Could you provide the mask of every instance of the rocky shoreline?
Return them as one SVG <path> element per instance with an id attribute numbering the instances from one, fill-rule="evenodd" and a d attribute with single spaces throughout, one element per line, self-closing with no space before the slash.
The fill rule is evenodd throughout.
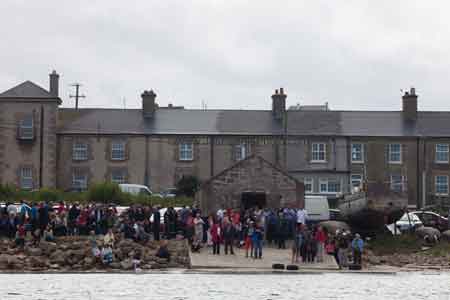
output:
<path id="1" fill-rule="evenodd" d="M 4 239 L 0 240 L 0 272 L 114 272 L 118 272 L 134 270 L 133 258 L 138 254 L 140 258 L 139 268 L 143 270 L 157 270 L 171 268 L 189 268 L 190 264 L 188 247 L 185 240 L 172 240 L 168 241 L 168 249 L 171 255 L 170 261 L 155 256 L 157 250 L 159 246 L 159 242 L 155 241 L 149 241 L 144 244 L 138 243 L 128 239 L 122 239 L 116 242 L 113 249 L 113 261 L 110 265 L 105 265 L 97 258 L 93 256 L 91 247 L 87 236 L 68 236 L 58 238 L 53 242 L 49 242 L 41 241 L 38 246 L 27 245 L 22 249 L 14 246 L 14 242 L 8 239 Z M 97 238 L 101 241 L 101 236 Z"/>

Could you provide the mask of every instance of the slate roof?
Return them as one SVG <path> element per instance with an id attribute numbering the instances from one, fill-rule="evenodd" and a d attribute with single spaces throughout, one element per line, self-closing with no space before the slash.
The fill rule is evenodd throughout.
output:
<path id="1" fill-rule="evenodd" d="M 132 134 L 147 135 L 154 134 L 215 135 L 228 135 L 279 136 L 285 134 L 283 122 L 274 119 L 270 110 L 201 110 L 179 109 L 158 109 L 152 119 L 144 118 L 141 109 L 105 109 L 101 108 L 85 109 L 60 108 L 58 115 L 58 134 Z M 315 111 L 287 110 L 287 134 L 305 136 L 363 136 L 404 137 L 450 137 L 450 112 L 433 112 L 419 111 L 415 122 L 405 121 L 401 111 Z M 0 94 L 0 101 L 8 101 L 12 99 L 31 101 L 57 101 L 61 103 L 59 98 L 55 98 L 46 90 L 30 81 L 26 81 Z"/>
<path id="2" fill-rule="evenodd" d="M 59 112 L 59 134 L 66 134 L 174 134 L 197 135 L 284 135 L 283 122 L 274 120 L 271 111 L 259 110 L 217 110 L 161 109 L 156 111 L 153 119 L 144 119 L 141 109 L 81 109 L 61 108 Z M 405 121 L 401 111 L 288 111 L 287 135 L 320 136 L 356 136 L 415 137 L 421 136 L 450 137 L 450 112 L 418 112 L 418 117 L 416 122 Z"/>
<path id="3" fill-rule="evenodd" d="M 37 99 L 41 99 L 45 98 L 52 99 L 56 99 L 48 91 L 34 83 L 30 81 L 26 81 L 0 94 L 0 99 L 10 98 Z"/>

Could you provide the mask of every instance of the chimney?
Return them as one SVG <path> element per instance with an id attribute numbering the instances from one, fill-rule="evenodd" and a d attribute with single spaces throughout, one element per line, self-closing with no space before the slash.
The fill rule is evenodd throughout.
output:
<path id="1" fill-rule="evenodd" d="M 417 118 L 417 100 L 418 96 L 416 95 L 415 88 L 411 87 L 409 93 L 407 90 L 402 97 L 402 106 L 403 118 L 406 120 L 411 121 L 415 121 Z"/>
<path id="2" fill-rule="evenodd" d="M 144 91 L 141 95 L 142 99 L 142 111 L 145 118 L 153 118 L 157 105 L 155 101 L 157 95 L 152 90 L 148 91 Z"/>
<path id="3" fill-rule="evenodd" d="M 49 92 L 53 97 L 58 98 L 59 96 L 59 73 L 58 75 L 54 69 L 51 74 L 49 74 L 50 79 L 49 82 Z"/>
<path id="4" fill-rule="evenodd" d="M 286 109 L 286 100 L 287 96 L 284 92 L 283 88 L 280 88 L 280 90 L 275 90 L 275 94 L 272 95 L 272 113 L 275 120 L 282 120 L 284 116 Z"/>

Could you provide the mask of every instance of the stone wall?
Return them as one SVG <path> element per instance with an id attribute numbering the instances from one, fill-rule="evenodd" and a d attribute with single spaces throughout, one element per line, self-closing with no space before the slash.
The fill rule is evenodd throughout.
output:
<path id="1" fill-rule="evenodd" d="M 220 173 L 205 183 L 197 194 L 196 200 L 202 210 L 207 213 L 213 212 L 220 208 L 241 208 L 241 196 L 243 192 L 265 192 L 266 196 L 267 206 L 275 208 L 280 207 L 297 207 L 304 204 L 303 188 L 303 184 L 262 158 L 257 156 L 252 156 L 237 163 L 228 169 Z"/>

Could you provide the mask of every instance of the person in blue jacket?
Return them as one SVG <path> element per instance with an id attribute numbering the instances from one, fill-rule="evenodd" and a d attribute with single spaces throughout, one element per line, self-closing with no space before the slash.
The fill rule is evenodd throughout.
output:
<path id="1" fill-rule="evenodd" d="M 361 258 L 363 250 L 364 245 L 364 241 L 363 241 L 358 233 L 356 233 L 354 239 L 353 239 L 351 244 L 353 255 L 354 260 L 354 264 L 359 265 L 361 265 Z"/>

